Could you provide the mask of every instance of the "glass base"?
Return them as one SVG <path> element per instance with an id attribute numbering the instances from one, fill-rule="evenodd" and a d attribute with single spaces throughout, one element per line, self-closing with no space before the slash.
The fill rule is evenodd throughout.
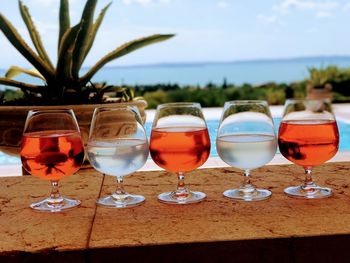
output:
<path id="1" fill-rule="evenodd" d="M 271 191 L 263 189 L 255 189 L 252 191 L 247 192 L 241 189 L 229 189 L 231 190 L 227 190 L 223 193 L 224 197 L 235 200 L 242 201 L 258 201 L 265 200 L 271 197 L 272 194 Z"/>
<path id="2" fill-rule="evenodd" d="M 49 197 L 49 198 L 39 202 L 31 204 L 30 207 L 35 210 L 39 211 L 52 212 L 60 212 L 64 210 L 70 209 L 74 207 L 78 206 L 82 203 L 78 200 L 75 200 L 62 197 L 61 197 L 57 200 L 55 200 Z"/>
<path id="3" fill-rule="evenodd" d="M 178 196 L 177 197 L 176 192 L 166 192 L 159 195 L 158 196 L 158 200 L 161 202 L 169 204 L 177 204 L 182 205 L 186 204 L 197 203 L 202 201 L 206 198 L 206 194 L 201 192 L 194 191 L 190 191 L 186 196 Z"/>
<path id="4" fill-rule="evenodd" d="M 294 198 L 313 199 L 326 198 L 332 196 L 332 191 L 330 188 L 317 186 L 311 187 L 293 186 L 285 189 L 284 190 L 285 194 L 289 196 Z"/>
<path id="5" fill-rule="evenodd" d="M 145 202 L 145 197 L 138 195 L 125 194 L 119 197 L 118 195 L 114 194 L 109 196 L 101 198 L 97 200 L 97 204 L 103 206 L 111 208 L 126 208 L 138 206 Z"/>

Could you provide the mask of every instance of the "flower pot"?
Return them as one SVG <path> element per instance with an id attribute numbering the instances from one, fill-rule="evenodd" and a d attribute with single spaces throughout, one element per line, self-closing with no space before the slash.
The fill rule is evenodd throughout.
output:
<path id="1" fill-rule="evenodd" d="M 0 106 L 0 151 L 12 155 L 19 155 L 19 149 L 23 130 L 27 114 L 29 110 L 37 109 L 38 110 L 45 110 L 65 108 L 73 109 L 78 121 L 84 144 L 86 145 L 88 139 L 90 124 L 93 112 L 96 107 L 119 107 L 123 105 L 137 106 L 140 112 L 142 120 L 145 122 L 146 117 L 145 113 L 145 109 L 147 105 L 147 102 L 143 100 L 138 100 L 134 101 L 121 103 L 114 103 L 83 105 L 73 105 L 51 106 Z"/>
<path id="2" fill-rule="evenodd" d="M 308 84 L 306 88 L 307 92 L 307 99 L 327 99 L 331 101 L 333 97 L 332 90 L 332 85 L 329 83 L 327 83 L 327 84 L 319 86 L 311 85 L 313 84 Z"/>

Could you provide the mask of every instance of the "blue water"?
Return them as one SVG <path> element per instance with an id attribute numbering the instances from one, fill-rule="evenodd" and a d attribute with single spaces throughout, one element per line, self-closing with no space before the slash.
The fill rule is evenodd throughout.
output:
<path id="1" fill-rule="evenodd" d="M 225 77 L 227 82 L 239 85 L 244 83 L 259 84 L 272 81 L 280 83 L 284 82 L 288 83 L 294 81 L 302 80 L 308 77 L 308 67 L 324 67 L 328 65 L 336 65 L 340 67 L 350 67 L 350 57 L 336 57 L 311 57 L 290 59 L 270 60 L 241 61 L 222 63 L 162 64 L 155 65 L 118 67 L 105 67 L 96 74 L 92 81 L 99 82 L 106 81 L 107 83 L 116 85 L 127 84 L 131 85 L 140 84 L 175 83 L 182 85 L 204 85 L 210 82 L 217 84 L 222 84 Z M 17 78 L 18 80 L 38 84 L 42 83 L 33 78 L 24 75 Z M 5 75 L 5 70 L 0 68 L 0 76 Z M 83 69 L 82 73 L 86 72 L 87 69 Z M 0 85 L 0 89 L 5 87 Z"/>
<path id="2" fill-rule="evenodd" d="M 350 151 L 350 124 L 347 124 L 343 122 L 337 121 L 338 127 L 340 134 L 340 141 L 339 150 L 342 151 Z M 217 129 L 219 125 L 219 120 L 210 120 L 206 122 L 208 127 L 210 137 L 211 145 L 211 151 L 210 155 L 213 156 L 218 156 L 216 148 L 216 141 Z M 146 132 L 149 138 L 150 135 L 152 123 L 146 123 L 145 126 Z M 278 134 L 278 128 L 280 124 L 280 118 L 276 118 L 274 119 L 274 123 L 276 130 L 276 134 Z"/>
<path id="3" fill-rule="evenodd" d="M 130 67 L 123 67 L 107 68 L 96 75 L 95 79 L 99 81 L 103 80 L 109 83 L 124 84 L 128 84 L 132 85 L 139 84 L 176 83 L 182 85 L 204 85 L 210 82 L 217 84 L 222 84 L 225 77 L 227 82 L 239 85 L 244 83 L 259 84 L 268 82 L 287 83 L 295 81 L 303 80 L 308 77 L 308 67 L 324 67 L 328 65 L 336 65 L 340 67 L 350 67 L 350 57 L 318 57 L 316 58 L 305 58 L 286 60 L 270 60 L 242 61 L 227 63 L 176 64 Z"/>

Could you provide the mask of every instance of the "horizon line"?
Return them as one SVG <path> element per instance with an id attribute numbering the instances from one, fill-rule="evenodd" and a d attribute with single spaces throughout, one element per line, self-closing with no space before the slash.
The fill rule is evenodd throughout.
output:
<path id="1" fill-rule="evenodd" d="M 249 63 L 262 62 L 270 62 L 293 61 L 299 61 L 309 59 L 350 59 L 350 55 L 313 55 L 311 56 L 298 56 L 292 57 L 270 58 L 260 58 L 248 59 L 230 60 L 224 61 L 226 60 L 222 60 L 214 61 L 216 60 L 209 61 L 211 60 L 205 61 L 193 61 L 171 62 L 164 62 L 148 63 L 142 64 L 120 65 L 104 66 L 103 68 L 107 69 L 118 68 L 126 68 L 159 67 L 169 67 L 192 66 L 214 65 L 227 64 Z M 87 69 L 92 66 L 83 66 L 82 69 Z M 0 70 L 7 70 L 0 67 Z"/>
<path id="2" fill-rule="evenodd" d="M 214 61 L 216 60 L 209 61 L 211 60 L 205 61 L 191 61 L 171 62 L 167 62 L 147 63 L 143 64 L 121 65 L 105 66 L 105 68 L 124 68 L 157 67 L 163 67 L 194 66 L 210 65 L 229 64 L 247 63 L 264 62 L 270 62 L 293 61 L 297 61 L 309 59 L 346 59 L 350 59 L 350 55 L 315 55 L 311 56 L 298 56 L 292 57 L 270 58 L 260 58 L 248 59 L 230 60 L 224 61 L 226 60 L 222 60 Z M 81 69 L 86 69 L 92 66 L 85 66 Z"/>

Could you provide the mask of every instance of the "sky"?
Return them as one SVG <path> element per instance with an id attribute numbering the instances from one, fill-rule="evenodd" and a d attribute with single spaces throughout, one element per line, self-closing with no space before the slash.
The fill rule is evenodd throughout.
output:
<path id="1" fill-rule="evenodd" d="M 112 5 L 108 11 L 98 33 L 93 47 L 83 66 L 91 66 L 101 57 L 123 43 L 139 37 L 160 33 L 175 33 L 176 37 L 167 41 L 144 48 L 108 64 L 110 66 L 138 65 L 144 64 L 246 60 L 286 58 L 312 56 L 350 55 L 350 0 L 194 0 L 113 0 Z M 33 19 L 41 35 L 50 57 L 56 60 L 58 27 L 58 12 L 59 0 L 23 0 L 24 4 L 28 6 Z M 0 31 L 0 68 L 5 69 L 12 65 L 31 67 L 26 61 L 9 43 Z M 28 33 L 19 13 L 17 0 L 0 0 L 0 12 L 8 18 L 23 36 L 26 41 L 31 44 Z M 70 0 L 70 9 L 72 25 L 78 23 L 85 1 L 81 0 Z M 99 0 L 96 11 L 95 18 L 104 6 L 108 4 L 110 0 Z"/>

